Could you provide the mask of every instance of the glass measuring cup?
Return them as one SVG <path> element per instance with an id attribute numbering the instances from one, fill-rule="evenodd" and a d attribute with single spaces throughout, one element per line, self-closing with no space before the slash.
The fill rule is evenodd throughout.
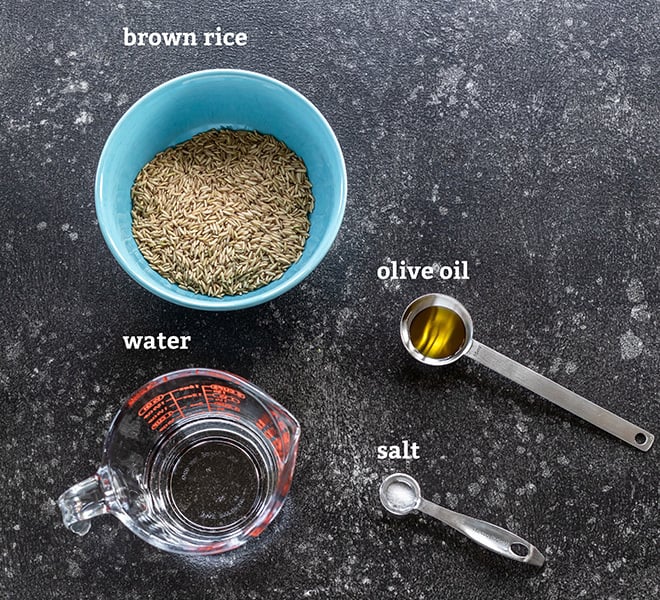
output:
<path id="1" fill-rule="evenodd" d="M 206 369 L 186 369 L 158 377 L 136 391 L 115 417 L 106 436 L 101 464 L 96 474 L 75 485 L 62 494 L 58 500 L 65 527 L 82 536 L 90 530 L 90 518 L 110 512 L 142 539 L 162 550 L 180 553 L 213 554 L 228 551 L 259 535 L 278 513 L 289 490 L 294 470 L 300 427 L 295 418 L 267 394 L 246 380 L 226 372 Z"/>
<path id="2" fill-rule="evenodd" d="M 433 293 L 416 298 L 405 310 L 400 321 L 400 333 L 404 346 L 413 357 L 426 364 L 440 366 L 450 364 L 465 355 L 541 396 L 557 405 L 640 450 L 648 452 L 655 438 L 652 434 L 498 352 L 473 339 L 473 321 L 463 305 L 453 298 L 442 294 Z"/>
<path id="3" fill-rule="evenodd" d="M 542 567 L 545 561 L 543 554 L 532 544 L 508 530 L 488 522 L 450 510 L 423 498 L 418 482 L 410 475 L 402 473 L 395 473 L 386 477 L 381 484 L 379 494 L 382 505 L 389 512 L 395 515 L 404 516 L 415 510 L 435 518 L 458 531 L 484 548 L 510 559 Z"/>

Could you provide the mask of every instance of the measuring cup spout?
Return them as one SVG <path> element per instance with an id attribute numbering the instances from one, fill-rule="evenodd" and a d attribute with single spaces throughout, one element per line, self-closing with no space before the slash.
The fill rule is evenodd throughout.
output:
<path id="1" fill-rule="evenodd" d="M 58 505 L 62 514 L 64 525 L 73 532 L 81 536 L 89 531 L 91 526 L 89 520 L 94 517 L 108 512 L 104 493 L 99 475 L 95 474 L 70 488 L 58 498 Z"/>

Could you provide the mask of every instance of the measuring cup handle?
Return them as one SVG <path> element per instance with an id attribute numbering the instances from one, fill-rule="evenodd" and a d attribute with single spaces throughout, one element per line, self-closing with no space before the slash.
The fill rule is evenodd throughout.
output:
<path id="1" fill-rule="evenodd" d="M 422 498 L 418 510 L 443 522 L 458 531 L 486 549 L 510 559 L 542 567 L 545 561 L 543 554 L 534 546 L 527 541 L 513 533 L 503 528 L 482 520 L 471 517 L 452 511 Z"/>
<path id="2" fill-rule="evenodd" d="M 642 451 L 648 451 L 653 443 L 655 437 L 650 433 L 579 395 L 475 340 L 466 354 L 474 360 L 543 397 L 544 398 Z"/>
<path id="3" fill-rule="evenodd" d="M 100 477 L 96 474 L 69 488 L 58 499 L 58 505 L 62 514 L 64 525 L 73 532 L 81 536 L 86 534 L 91 526 L 89 520 L 94 517 L 109 512 L 105 499 Z"/>

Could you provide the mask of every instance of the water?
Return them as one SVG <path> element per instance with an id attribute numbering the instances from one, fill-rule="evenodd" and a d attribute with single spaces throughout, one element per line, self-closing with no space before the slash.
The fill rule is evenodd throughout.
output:
<path id="1" fill-rule="evenodd" d="M 182 423 L 172 428 L 152 454 L 152 460 L 148 461 L 145 476 L 152 496 L 154 516 L 167 529 L 174 529 L 177 534 L 214 538 L 219 534 L 230 535 L 243 529 L 262 516 L 274 492 L 277 473 L 277 460 L 272 446 L 258 429 L 235 421 L 219 418 L 204 418 Z"/>

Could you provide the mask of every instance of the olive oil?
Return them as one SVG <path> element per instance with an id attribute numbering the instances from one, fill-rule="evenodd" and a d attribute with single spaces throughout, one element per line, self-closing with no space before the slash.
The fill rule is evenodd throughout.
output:
<path id="1" fill-rule="evenodd" d="M 450 358 L 462 349 L 466 340 L 466 329 L 463 321 L 457 313 L 447 308 L 440 306 L 431 306 L 424 309 L 414 316 L 410 328 L 410 340 L 417 350 L 428 358 L 439 359 Z"/>

